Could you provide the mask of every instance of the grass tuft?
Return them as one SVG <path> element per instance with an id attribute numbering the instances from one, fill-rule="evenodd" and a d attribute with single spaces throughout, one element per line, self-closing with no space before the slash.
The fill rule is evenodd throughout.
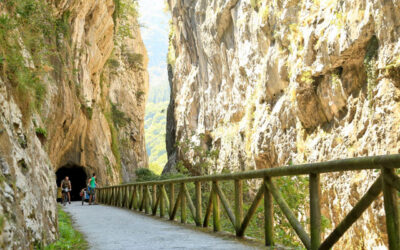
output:
<path id="1" fill-rule="evenodd" d="M 60 205 L 58 208 L 58 227 L 60 235 L 59 240 L 43 248 L 38 248 L 41 249 L 47 250 L 60 249 L 88 249 L 88 244 L 81 233 L 73 228 L 71 219 L 69 215 L 61 209 Z"/>
<path id="2" fill-rule="evenodd" d="M 39 127 L 35 129 L 36 134 L 39 136 L 44 136 L 42 137 L 47 138 L 47 130 L 45 128 Z"/>

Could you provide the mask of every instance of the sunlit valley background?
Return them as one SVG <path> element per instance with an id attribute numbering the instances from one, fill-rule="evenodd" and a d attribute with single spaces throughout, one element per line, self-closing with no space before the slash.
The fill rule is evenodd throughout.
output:
<path id="1" fill-rule="evenodd" d="M 148 100 L 146 105 L 145 128 L 146 149 L 149 157 L 149 168 L 157 174 L 161 173 L 163 168 L 167 161 L 167 156 L 165 143 L 166 125 L 166 116 L 170 92 L 168 79 L 166 59 L 168 48 L 168 40 L 170 13 L 167 11 L 166 4 L 163 0 L 138 0 L 140 12 L 139 20 L 141 27 L 142 37 L 146 47 L 149 59 L 148 71 L 150 79 L 149 82 L 149 91 Z"/>

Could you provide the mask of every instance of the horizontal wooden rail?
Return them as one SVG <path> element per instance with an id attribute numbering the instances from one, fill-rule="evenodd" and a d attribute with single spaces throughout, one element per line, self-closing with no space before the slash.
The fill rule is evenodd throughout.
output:
<path id="1" fill-rule="evenodd" d="M 389 249 L 400 249 L 400 228 L 397 191 L 400 187 L 400 179 L 395 173 L 394 168 L 400 168 L 400 154 L 388 155 L 346 159 L 290 166 L 228 174 L 224 174 L 132 183 L 101 188 L 97 188 L 97 196 L 100 203 L 141 211 L 154 215 L 158 214 L 163 218 L 167 215 L 170 220 L 174 220 L 180 210 L 181 223 L 186 223 L 190 215 L 197 226 L 207 227 L 212 214 L 214 232 L 222 230 L 220 210 L 223 208 L 238 237 L 244 236 L 247 228 L 259 205 L 264 197 L 264 213 L 265 245 L 274 246 L 273 231 L 273 201 L 274 199 L 303 244 L 308 249 L 330 249 L 383 191 L 387 226 L 388 242 Z M 333 172 L 366 170 L 369 169 L 381 169 L 381 174 L 367 192 L 325 240 L 321 238 L 320 178 L 320 174 Z M 289 176 L 304 175 L 309 175 L 310 211 L 310 236 L 296 217 L 273 181 L 273 177 Z M 243 217 L 243 187 L 242 180 L 250 180 L 259 179 L 263 182 L 246 214 Z M 232 210 L 231 205 L 219 183 L 223 181 L 232 181 L 234 185 L 234 205 Z M 203 186 L 208 186 L 209 194 L 206 205 L 204 217 L 202 211 L 202 200 Z M 193 199 L 188 189 L 188 183 L 193 183 L 195 188 Z M 191 213 L 186 213 L 187 207 Z"/>

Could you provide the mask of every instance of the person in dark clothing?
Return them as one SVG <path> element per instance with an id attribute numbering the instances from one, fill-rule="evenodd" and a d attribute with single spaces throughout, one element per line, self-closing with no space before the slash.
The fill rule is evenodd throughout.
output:
<path id="1" fill-rule="evenodd" d="M 62 191 L 62 192 L 66 192 L 68 196 L 69 204 L 71 204 L 71 200 L 70 193 L 72 189 L 72 186 L 68 176 L 66 176 L 62 181 L 60 185 L 60 187 Z"/>

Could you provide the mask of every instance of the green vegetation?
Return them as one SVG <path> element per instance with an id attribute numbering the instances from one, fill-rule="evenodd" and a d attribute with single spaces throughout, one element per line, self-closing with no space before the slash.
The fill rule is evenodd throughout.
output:
<path id="1" fill-rule="evenodd" d="M 342 69 L 340 68 L 336 69 L 331 73 L 332 84 L 335 86 L 333 87 L 339 87 L 341 85 L 341 81 L 340 76 L 341 78 L 341 73 Z"/>
<path id="2" fill-rule="evenodd" d="M 114 25 L 116 26 L 114 27 L 118 29 L 116 33 L 119 38 L 124 38 L 126 37 L 133 38 L 132 29 L 133 29 L 132 24 L 133 23 L 129 21 L 131 17 L 132 18 L 136 19 L 139 15 L 138 8 L 138 4 L 137 0 L 114 0 L 115 9 L 113 15 L 114 23 L 117 24 L 117 19 L 119 20 L 118 25 Z"/>
<path id="3" fill-rule="evenodd" d="M 64 34 L 63 38 L 68 38 L 69 29 L 68 21 L 69 13 L 65 13 L 59 20 L 53 17 L 51 7 L 45 0 L 22 0 L 18 1 L 10 0 L 3 0 L 2 3 L 5 8 L 0 17 L 0 73 L 2 77 L 12 87 L 18 103 L 26 119 L 35 110 L 40 110 L 47 91 L 47 86 L 42 80 L 44 74 L 52 71 L 52 67 L 48 66 L 51 57 L 60 54 L 63 48 L 63 44 L 59 38 L 59 34 Z"/>
<path id="4" fill-rule="evenodd" d="M 306 213 L 308 207 L 309 196 L 308 189 L 308 178 L 299 176 L 287 176 L 285 177 L 278 177 L 273 179 L 275 184 L 278 188 L 287 203 L 299 220 L 304 228 L 308 229 L 309 219 Z M 274 239 L 275 243 L 298 249 L 303 249 L 303 245 L 295 232 L 274 200 Z M 246 236 L 261 240 L 264 239 L 264 205 L 263 198 L 254 215 L 250 221 L 249 225 L 246 231 Z M 187 175 L 181 173 L 163 176 L 159 176 L 149 169 L 136 169 L 137 182 L 161 180 L 187 177 Z M 243 182 L 244 203 L 243 206 L 245 215 L 254 200 L 255 192 L 258 185 L 252 181 L 247 182 Z M 227 199 L 233 206 L 234 196 L 234 185 L 233 181 L 220 181 L 219 184 Z M 233 233 L 235 232 L 230 220 L 221 205 L 221 220 L 222 230 Z M 203 211 L 206 211 L 207 206 L 211 189 L 210 183 L 202 183 L 202 203 Z M 321 221 L 322 226 L 321 230 L 324 232 L 331 227 L 331 223 L 326 217 L 322 216 Z M 193 201 L 195 201 L 194 190 L 194 183 L 185 183 Z M 194 220 L 191 215 L 187 217 L 188 223 L 195 224 Z M 176 215 L 176 220 L 180 221 L 180 212 Z M 213 222 L 211 218 L 209 227 L 213 227 Z M 175 198 L 178 194 L 179 190 L 177 187 Z M 188 216 L 191 212 L 187 211 Z"/>
<path id="5" fill-rule="evenodd" d="M 303 215 L 299 220 L 304 228 L 308 228 L 309 219 L 304 218 L 309 216 L 303 213 L 307 212 L 309 199 L 308 188 L 308 177 L 295 176 L 291 177 L 287 176 L 272 179 L 287 203 L 295 215 L 303 214 Z M 273 209 L 274 207 L 274 241 L 279 244 L 297 249 L 303 249 L 303 246 L 297 235 L 290 225 L 286 218 L 274 200 Z M 264 201 L 262 200 L 253 217 L 246 231 L 246 236 L 253 237 L 259 239 L 264 239 Z M 254 198 L 254 186 L 244 182 L 243 188 L 244 194 L 244 211 L 248 210 Z M 234 187 L 232 181 L 230 182 L 222 182 L 221 187 L 229 200 L 234 202 Z M 234 230 L 227 216 L 223 212 L 221 217 L 223 228 L 228 230 L 233 233 Z M 330 221 L 324 217 L 322 219 L 322 231 L 330 227 Z"/>
<path id="6" fill-rule="evenodd" d="M 23 149 L 27 148 L 28 144 L 27 146 L 27 140 L 25 135 L 21 136 L 18 137 L 18 142 L 22 148 L 25 148 Z"/>
<path id="7" fill-rule="evenodd" d="M 120 17 L 121 13 L 123 10 L 121 6 L 121 0 L 113 0 L 114 2 L 115 9 L 113 13 L 113 16 L 114 26 L 115 24 L 114 28 L 116 28 L 117 19 Z"/>
<path id="8" fill-rule="evenodd" d="M 391 63 L 384 67 L 384 71 L 386 75 L 390 78 L 391 78 L 396 82 L 400 82 L 400 56 L 396 56 L 398 57 L 391 62 Z"/>
<path id="9" fill-rule="evenodd" d="M 60 206 L 58 208 L 58 226 L 60 237 L 58 241 L 45 247 L 39 247 L 39 249 L 51 250 L 60 249 L 88 249 L 88 244 L 81 233 L 75 230 L 72 226 L 71 218 L 67 213 L 62 210 Z"/>
<path id="10" fill-rule="evenodd" d="M 107 65 L 109 65 L 111 69 L 114 69 L 115 70 L 119 68 L 120 64 L 120 62 L 118 60 L 111 58 L 107 60 Z"/>
<path id="11" fill-rule="evenodd" d="M 4 224 L 5 220 L 4 222 L 4 216 L 2 215 L 0 215 L 0 233 L 2 233 L 4 226 L 5 222 Z M 2 180 L 0 177 L 0 182 L 1 184 Z"/>
<path id="12" fill-rule="evenodd" d="M 45 138 L 47 138 L 47 130 L 45 128 L 39 127 L 35 129 L 36 135 L 41 136 Z"/>
<path id="13" fill-rule="evenodd" d="M 138 103 L 141 99 L 141 97 L 145 95 L 145 92 L 141 90 L 140 90 L 135 93 Z"/>
<path id="14" fill-rule="evenodd" d="M 135 171 L 136 177 L 136 182 L 147 181 L 165 180 L 170 179 L 180 178 L 187 177 L 186 175 L 180 173 L 174 174 L 169 174 L 163 175 L 161 176 L 155 173 L 151 170 L 146 168 L 140 168 Z"/>
<path id="15" fill-rule="evenodd" d="M 106 165 L 106 172 L 109 177 L 113 178 L 112 173 L 112 167 L 110 161 L 107 156 L 104 156 L 104 161 Z"/>
<path id="16" fill-rule="evenodd" d="M 192 141 L 188 139 L 182 142 L 177 142 L 176 146 L 180 148 L 184 154 L 189 152 L 193 152 L 194 154 L 192 159 L 194 163 L 192 166 L 184 166 L 183 162 L 178 162 L 176 167 L 178 171 L 185 173 L 189 170 L 197 175 L 205 175 L 210 174 L 210 169 L 214 166 L 219 155 L 219 150 L 212 149 L 210 143 L 209 138 L 204 134 L 200 134 L 200 139 L 202 143 L 199 145 L 197 145 Z M 205 143 L 207 145 L 202 145 Z"/>
<path id="17" fill-rule="evenodd" d="M 81 109 L 86 116 L 91 120 L 93 115 L 93 108 L 85 105 L 83 104 L 81 104 Z"/>
<path id="18" fill-rule="evenodd" d="M 167 63 L 169 66 L 170 64 L 172 68 L 174 67 L 176 59 L 175 56 L 175 48 L 173 44 L 174 35 L 175 31 L 174 24 L 173 26 L 172 20 L 170 20 L 169 25 L 169 44 L 167 56 Z"/>
<path id="19" fill-rule="evenodd" d="M 161 174 L 163 168 L 167 162 L 166 144 L 166 116 L 168 107 L 170 91 L 168 83 L 155 86 L 151 86 L 148 97 L 148 103 L 146 104 L 145 127 L 146 149 L 149 156 L 149 168 L 157 174 Z"/>
<path id="20" fill-rule="evenodd" d="M 104 155 L 104 160 L 107 168 L 106 170 L 108 175 L 112 178 L 112 167 L 120 171 L 121 171 L 122 167 L 121 158 L 120 146 L 123 141 L 119 139 L 118 134 L 118 129 L 123 127 L 127 125 L 131 120 L 126 114 L 118 109 L 117 105 L 110 101 L 110 110 L 103 113 L 106 119 L 110 129 L 111 135 L 111 150 L 115 158 L 117 166 L 112 166 L 110 160 Z"/>
<path id="21" fill-rule="evenodd" d="M 367 77 L 367 85 L 368 91 L 367 96 L 369 101 L 369 105 L 371 109 L 372 108 L 374 103 L 373 92 L 374 89 L 376 85 L 377 76 L 376 75 L 376 58 L 378 53 L 379 45 L 378 39 L 374 35 L 369 41 L 367 45 L 366 52 L 364 59 L 364 66 L 366 71 Z"/>
<path id="22" fill-rule="evenodd" d="M 258 11 L 260 6 L 261 6 L 262 2 L 261 0 L 250 0 L 251 7 L 257 11 Z"/>
<path id="23" fill-rule="evenodd" d="M 155 103 L 149 102 L 146 106 L 145 127 L 146 149 L 149 156 L 149 168 L 157 174 L 161 174 L 162 170 L 164 166 L 167 162 L 167 158 L 165 141 L 166 131 L 166 117 L 168 102 L 164 100 L 164 102 Z"/>
<path id="24" fill-rule="evenodd" d="M 142 68 L 143 64 L 143 55 L 138 53 L 132 53 L 129 52 L 125 53 L 125 55 L 128 63 L 132 68 L 136 68 L 138 69 Z"/>
<path id="25" fill-rule="evenodd" d="M 148 103 L 152 103 L 157 104 L 159 103 L 168 102 L 168 101 L 170 97 L 170 88 L 168 84 L 162 84 L 164 85 L 159 85 L 150 87 L 150 90 L 148 94 Z"/>
<path id="26" fill-rule="evenodd" d="M 286 177 L 274 178 L 274 182 L 279 189 L 286 201 L 289 206 L 295 214 L 304 214 L 305 207 L 309 200 L 308 187 L 308 178 L 300 176 L 291 177 L 285 176 Z M 301 248 L 302 244 L 297 237 L 297 235 L 291 227 L 285 216 L 281 211 L 278 205 L 274 201 L 274 220 L 276 225 L 280 225 L 274 228 L 275 237 L 276 241 L 283 245 L 288 246 L 297 247 Z M 310 221 L 300 221 L 303 227 L 307 228 L 306 222 Z"/>
<path id="27" fill-rule="evenodd" d="M 118 135 L 112 116 L 112 112 L 107 112 L 104 114 L 110 128 L 112 142 L 111 140 L 111 149 L 116 160 L 118 169 L 121 170 L 121 155 L 119 147 L 119 142 Z"/>
<path id="28" fill-rule="evenodd" d="M 135 173 L 137 178 L 136 180 L 137 182 L 146 181 L 157 180 L 159 179 L 159 175 L 155 174 L 154 172 L 149 169 L 145 168 L 140 168 L 135 171 Z"/>
<path id="29" fill-rule="evenodd" d="M 115 103 L 110 102 L 111 106 L 111 116 L 114 126 L 120 128 L 126 126 L 126 124 L 130 122 L 131 120 L 130 118 L 126 116 L 126 114 L 118 109 L 118 108 Z"/>
<path id="30" fill-rule="evenodd" d="M 308 85 L 312 85 L 314 83 L 314 79 L 313 79 L 311 70 L 307 70 L 302 72 L 300 77 L 300 81 Z"/>
<path id="31" fill-rule="evenodd" d="M 111 126 L 111 132 L 112 142 L 111 147 L 113 154 L 114 155 L 117 162 L 117 166 L 121 169 L 121 156 L 119 148 L 119 143 L 117 132 L 114 126 Z"/>

